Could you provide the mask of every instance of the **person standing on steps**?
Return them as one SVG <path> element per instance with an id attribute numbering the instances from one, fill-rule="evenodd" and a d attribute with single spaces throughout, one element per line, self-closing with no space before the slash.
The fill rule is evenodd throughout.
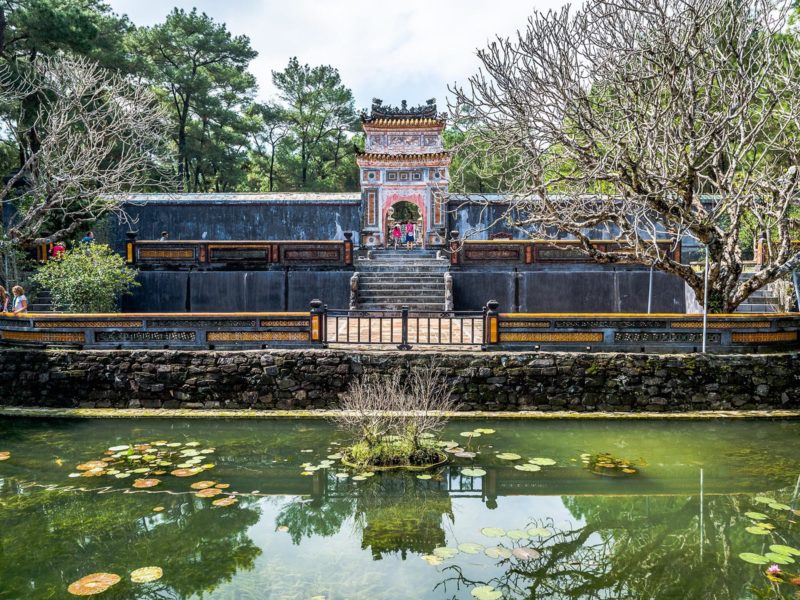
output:
<path id="1" fill-rule="evenodd" d="M 24 289 L 20 286 L 15 286 L 11 289 L 14 296 L 13 303 L 13 314 L 23 314 L 27 313 L 28 307 L 28 301 L 24 293 Z"/>
<path id="2" fill-rule="evenodd" d="M 415 237 L 415 228 L 413 222 L 408 222 L 406 225 L 406 242 L 408 250 L 412 250 L 414 245 Z"/>
<path id="3" fill-rule="evenodd" d="M 398 244 L 402 235 L 401 228 L 399 224 L 395 224 L 392 231 L 392 236 L 394 245 L 394 249 L 397 250 Z"/>
<path id="4" fill-rule="evenodd" d="M 0 286 L 0 308 L 2 309 L 0 312 L 4 313 L 9 312 L 10 302 L 11 302 L 9 294 L 3 286 Z"/>

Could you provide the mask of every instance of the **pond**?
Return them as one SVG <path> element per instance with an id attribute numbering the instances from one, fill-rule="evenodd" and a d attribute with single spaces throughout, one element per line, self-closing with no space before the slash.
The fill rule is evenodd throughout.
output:
<path id="1" fill-rule="evenodd" d="M 100 591 L 98 598 L 310 599 L 661 598 L 794 598 L 800 587 L 800 536 L 796 486 L 800 472 L 800 420 L 455 420 L 448 425 L 441 439 L 460 445 L 447 464 L 428 472 L 359 473 L 341 466 L 338 450 L 344 435 L 326 420 L 194 419 L 5 419 L 0 419 L 0 599 L 70 598 L 70 592 Z M 73 583 L 96 572 L 111 574 L 77 585 Z"/>

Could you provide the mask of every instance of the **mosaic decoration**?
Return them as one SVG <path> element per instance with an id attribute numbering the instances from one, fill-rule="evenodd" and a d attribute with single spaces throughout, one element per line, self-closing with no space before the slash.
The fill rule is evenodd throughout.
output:
<path id="1" fill-rule="evenodd" d="M 85 321 L 49 321 L 45 320 L 41 321 L 36 320 L 35 327 L 44 329 L 51 328 L 141 328 L 143 324 L 142 320 L 120 321 Z"/>
<path id="2" fill-rule="evenodd" d="M 217 261 L 256 260 L 261 260 L 267 262 L 270 260 L 270 246 L 253 248 L 243 247 L 236 248 L 214 247 L 209 248 L 210 259 L 212 262 Z"/>
<path id="3" fill-rule="evenodd" d="M 500 323 L 500 328 L 550 328 L 550 321 L 504 321 Z"/>
<path id="4" fill-rule="evenodd" d="M 732 342 L 737 343 L 760 343 L 798 341 L 798 334 L 797 330 L 792 332 L 751 333 L 740 333 L 736 332 L 732 333 Z"/>
<path id="5" fill-rule="evenodd" d="M 703 333 L 677 332 L 615 332 L 614 341 L 618 343 L 676 343 L 701 344 L 703 340 Z M 719 344 L 721 340 L 720 334 L 717 333 L 707 334 L 706 342 L 712 344 Z"/>
<path id="6" fill-rule="evenodd" d="M 137 258 L 141 260 L 180 259 L 194 259 L 195 255 L 193 249 L 153 249 L 138 247 Z"/>
<path id="7" fill-rule="evenodd" d="M 0 331 L 0 336 L 3 340 L 21 342 L 48 342 L 85 343 L 85 334 L 82 332 L 39 332 L 17 331 Z"/>
<path id="8" fill-rule="evenodd" d="M 519 247 L 504 248 L 498 247 L 486 247 L 474 248 L 466 247 L 464 255 L 466 260 L 477 261 L 484 261 L 509 260 L 519 261 L 521 256 Z"/>
<path id="9" fill-rule="evenodd" d="M 140 331 L 136 332 L 95 332 L 95 341 L 99 343 L 114 343 L 137 342 L 141 343 L 154 342 L 192 342 L 196 341 L 196 333 L 192 331 Z"/>
<path id="10" fill-rule="evenodd" d="M 308 341 L 309 337 L 307 332 L 271 331 L 264 331 L 260 332 L 209 332 L 207 335 L 207 341 L 211 342 L 232 341 Z"/>
<path id="11" fill-rule="evenodd" d="M 707 329 L 728 329 L 751 328 L 770 328 L 770 323 L 766 321 L 723 321 L 709 320 L 707 324 Z M 682 329 L 702 329 L 703 325 L 702 321 L 676 321 L 671 323 L 671 328 Z"/>
<path id="12" fill-rule="evenodd" d="M 667 321 L 661 321 L 639 320 L 632 321 L 596 320 L 575 320 L 561 321 L 555 320 L 554 327 L 558 329 L 574 329 L 597 328 L 609 328 L 613 329 L 622 328 L 663 329 L 667 328 Z"/>
<path id="13" fill-rule="evenodd" d="M 192 320 L 186 319 L 154 319 L 146 321 L 148 328 L 168 328 L 172 329 L 189 328 L 252 328 L 256 326 L 256 320 L 233 320 L 215 319 L 211 320 L 205 319 Z"/>
<path id="14" fill-rule="evenodd" d="M 603 332 L 577 332 L 573 333 L 567 332 L 560 333 L 538 332 L 525 333 L 519 332 L 502 332 L 500 338 L 501 342 L 569 342 L 603 342 Z"/>
<path id="15" fill-rule="evenodd" d="M 338 249 L 333 250 L 317 249 L 290 249 L 288 248 L 284 250 L 283 257 L 285 262 L 309 262 L 313 261 L 328 262 L 339 262 L 340 256 Z"/>
<path id="16" fill-rule="evenodd" d="M 265 327 L 289 327 L 306 326 L 306 319 L 302 320 L 298 320 L 294 321 L 290 320 L 264 320 L 260 321 L 260 326 Z"/>

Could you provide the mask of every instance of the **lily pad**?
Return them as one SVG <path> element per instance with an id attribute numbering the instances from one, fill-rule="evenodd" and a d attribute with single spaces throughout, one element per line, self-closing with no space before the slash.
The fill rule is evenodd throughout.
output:
<path id="1" fill-rule="evenodd" d="M 521 455 L 514 453 L 500 453 L 496 455 L 498 459 L 512 461 L 521 459 Z"/>
<path id="2" fill-rule="evenodd" d="M 171 471 L 171 475 L 178 477 L 189 477 L 197 474 L 197 471 L 194 469 L 181 468 Z"/>
<path id="3" fill-rule="evenodd" d="M 441 558 L 435 555 L 424 555 L 420 558 L 432 566 L 436 566 L 442 563 L 443 561 Z"/>
<path id="4" fill-rule="evenodd" d="M 767 518 L 767 515 L 757 512 L 750 511 L 743 514 L 753 520 L 763 520 Z"/>
<path id="5" fill-rule="evenodd" d="M 484 546 L 480 544 L 474 543 L 463 543 L 458 545 L 458 550 L 466 554 L 470 554 L 472 555 L 477 554 L 483 550 Z"/>
<path id="6" fill-rule="evenodd" d="M 551 534 L 550 530 L 546 528 L 531 528 L 526 531 L 530 537 L 545 537 Z"/>
<path id="7" fill-rule="evenodd" d="M 776 553 L 774 552 L 770 552 L 763 555 L 772 562 L 783 565 L 787 564 L 791 564 L 795 562 L 793 558 L 784 554 Z"/>
<path id="8" fill-rule="evenodd" d="M 480 530 L 482 535 L 492 538 L 505 536 L 506 532 L 504 529 L 492 527 L 487 527 Z"/>
<path id="9" fill-rule="evenodd" d="M 496 590 L 490 586 L 480 586 L 475 588 L 470 592 L 473 597 L 477 600 L 497 600 L 502 597 L 502 593 Z"/>
<path id="10" fill-rule="evenodd" d="M 200 490 L 212 487 L 217 483 L 213 481 L 198 481 L 200 482 L 195 482 L 190 485 L 190 489 Z"/>
<path id="11" fill-rule="evenodd" d="M 455 451 L 454 456 L 460 458 L 475 458 L 477 453 L 468 451 L 463 451 L 461 452 L 456 452 Z"/>
<path id="12" fill-rule="evenodd" d="M 234 504 L 239 501 L 235 498 L 231 497 L 227 497 L 212 501 L 212 505 L 217 506 L 229 506 Z"/>
<path id="13" fill-rule="evenodd" d="M 486 475 L 486 471 L 482 469 L 478 468 L 466 468 L 461 470 L 461 474 L 470 477 L 480 477 Z"/>
<path id="14" fill-rule="evenodd" d="M 209 488 L 203 489 L 198 491 L 195 496 L 202 498 L 207 498 L 216 496 L 223 493 L 223 490 L 216 488 Z"/>
<path id="15" fill-rule="evenodd" d="M 163 570 L 159 567 L 153 566 L 151 567 L 145 567 L 134 570 L 130 576 L 132 582 L 137 583 L 147 583 L 159 580 L 163 575 Z"/>
<path id="16" fill-rule="evenodd" d="M 153 478 L 147 479 L 135 479 L 132 485 L 135 488 L 149 488 L 154 487 L 160 484 L 161 482 L 160 480 Z"/>
<path id="17" fill-rule="evenodd" d="M 763 496 L 756 496 L 753 500 L 757 503 L 768 504 L 776 502 L 775 499 Z"/>
<path id="18" fill-rule="evenodd" d="M 202 445 L 198 442 L 194 441 L 190 442 L 187 442 L 185 445 L 189 447 L 196 447 Z"/>
<path id="19" fill-rule="evenodd" d="M 755 526 L 750 526 L 752 527 L 747 527 L 745 530 L 750 533 L 756 535 L 767 535 L 770 533 L 767 529 Z"/>
<path id="20" fill-rule="evenodd" d="M 800 556 L 800 549 L 784 545 L 775 544 L 769 547 L 771 551 L 780 554 L 788 556 L 791 555 L 796 556 Z"/>
<path id="21" fill-rule="evenodd" d="M 536 472 L 541 471 L 541 467 L 538 465 L 527 463 L 519 465 L 514 465 L 514 469 L 521 471 L 528 472 Z"/>
<path id="22" fill-rule="evenodd" d="M 335 477 L 339 479 L 346 479 L 350 477 L 349 473 L 344 472 L 340 472 L 335 474 Z"/>
<path id="23" fill-rule="evenodd" d="M 327 456 L 327 459 L 332 460 L 338 460 L 342 458 L 342 454 L 340 453 L 336 453 Z"/>
<path id="24" fill-rule="evenodd" d="M 431 475 L 427 474 L 419 474 L 421 475 L 417 475 L 416 478 L 422 480 L 429 480 L 433 477 Z"/>
<path id="25" fill-rule="evenodd" d="M 774 502 L 767 505 L 771 508 L 778 510 L 791 510 L 791 507 L 785 504 L 776 502 Z"/>
<path id="26" fill-rule="evenodd" d="M 477 428 L 473 431 L 486 435 L 492 434 L 496 432 L 496 430 L 488 428 Z"/>
<path id="27" fill-rule="evenodd" d="M 128 445 L 117 445 L 119 446 L 114 446 L 109 448 L 109 451 L 114 452 L 119 452 L 124 451 L 129 449 L 131 447 Z"/>
<path id="28" fill-rule="evenodd" d="M 758 554 L 746 552 L 739 554 L 739 558 L 749 563 L 756 564 L 767 564 L 770 560 L 764 556 Z"/>
<path id="29" fill-rule="evenodd" d="M 529 462 L 536 465 L 545 466 L 551 466 L 556 464 L 555 460 L 549 458 L 535 457 L 537 458 L 530 459 Z"/>
<path id="30" fill-rule="evenodd" d="M 482 434 L 480 432 L 472 431 L 468 431 L 466 432 L 462 432 L 459 434 L 463 437 L 471 438 L 476 437 L 480 437 Z"/>
<path id="31" fill-rule="evenodd" d="M 368 478 L 362 475 L 358 475 L 351 478 L 354 481 L 364 481 Z"/>
<path id="32" fill-rule="evenodd" d="M 451 441 L 441 441 L 437 442 L 437 446 L 444 448 L 454 448 L 460 445 L 459 444 L 459 443 L 455 441 L 449 440 Z"/>
<path id="33" fill-rule="evenodd" d="M 157 506 L 152 509 L 152 512 L 163 512 L 165 509 L 165 507 L 161 506 Z"/>
<path id="34" fill-rule="evenodd" d="M 109 573 L 96 573 L 86 576 L 70 584 L 67 590 L 70 594 L 81 596 L 88 596 L 102 593 L 112 586 L 118 583 L 121 579 L 118 575 Z"/>
<path id="35" fill-rule="evenodd" d="M 442 559 L 448 559 L 456 556 L 459 552 L 458 548 L 446 547 L 438 547 L 433 549 L 433 554 L 438 557 Z"/>
<path id="36" fill-rule="evenodd" d="M 521 560 L 531 560 L 539 558 L 540 554 L 537 550 L 530 548 L 520 547 L 522 548 L 516 548 L 512 551 L 512 555 L 517 558 Z"/>
<path id="37" fill-rule="evenodd" d="M 528 537 L 527 531 L 520 530 L 516 530 L 511 530 L 506 533 L 507 537 L 513 540 L 518 540 L 523 539 Z"/>
<path id="38" fill-rule="evenodd" d="M 484 550 L 484 554 L 489 557 L 495 559 L 506 559 L 512 557 L 512 552 L 508 549 L 501 546 L 496 546 L 494 547 L 489 547 Z"/>

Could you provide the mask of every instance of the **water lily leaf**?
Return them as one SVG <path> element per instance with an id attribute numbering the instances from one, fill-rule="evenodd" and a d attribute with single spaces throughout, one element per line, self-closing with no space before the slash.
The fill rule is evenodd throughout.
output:
<path id="1" fill-rule="evenodd" d="M 429 564 L 435 566 L 439 565 L 443 562 L 442 559 L 437 556 L 433 555 L 424 555 L 420 557 Z"/>
<path id="2" fill-rule="evenodd" d="M 446 447 L 444 450 L 449 453 L 454 454 L 454 455 L 465 451 L 464 449 L 458 446 L 454 447 Z"/>
<path id="3" fill-rule="evenodd" d="M 506 533 L 504 529 L 492 527 L 487 527 L 480 530 L 484 536 L 492 538 L 504 536 Z"/>
<path id="4" fill-rule="evenodd" d="M 140 468 L 130 471 L 133 473 L 138 474 L 147 473 L 151 470 L 148 468 Z"/>
<path id="5" fill-rule="evenodd" d="M 458 548 L 446 547 L 438 547 L 433 549 L 433 554 L 438 557 L 442 559 L 448 559 L 456 556 L 459 552 Z"/>
<path id="6" fill-rule="evenodd" d="M 117 445 L 119 446 L 114 446 L 109 448 L 109 451 L 114 452 L 119 452 L 124 451 L 129 449 L 131 447 L 128 445 Z"/>
<path id="7" fill-rule="evenodd" d="M 431 439 L 435 438 L 435 435 L 432 433 L 427 432 L 420 434 L 419 438 L 420 437 L 422 439 Z"/>
<path id="8" fill-rule="evenodd" d="M 208 488 L 200 490 L 194 495 L 198 497 L 203 498 L 213 497 L 223 493 L 223 490 L 217 488 L 211 487 L 213 488 Z"/>
<path id="9" fill-rule="evenodd" d="M 215 487 L 218 489 L 228 489 L 230 486 L 230 484 L 224 483 L 219 483 L 214 486 Z"/>
<path id="10" fill-rule="evenodd" d="M 757 522 L 755 526 L 762 529 L 771 530 L 775 529 L 775 526 L 770 523 L 762 522 Z"/>
<path id="11" fill-rule="evenodd" d="M 461 474 L 470 477 L 480 477 L 486 475 L 486 471 L 482 469 L 478 468 L 466 468 L 461 470 Z"/>
<path id="12" fill-rule="evenodd" d="M 513 540 L 518 540 L 529 537 L 526 531 L 520 530 L 511 530 L 506 533 L 507 537 Z"/>
<path id="13" fill-rule="evenodd" d="M 466 554 L 477 554 L 483 550 L 484 546 L 480 544 L 474 543 L 463 543 L 458 545 L 458 550 Z"/>
<path id="14" fill-rule="evenodd" d="M 747 527 L 745 530 L 750 533 L 756 535 L 768 535 L 769 533 L 770 532 L 766 529 L 760 527 L 754 526 L 750 526 L 752 527 Z"/>
<path id="15" fill-rule="evenodd" d="M 757 503 L 768 504 L 776 502 L 775 499 L 763 496 L 756 496 L 753 500 Z"/>
<path id="16" fill-rule="evenodd" d="M 338 472 L 340 473 L 336 473 L 335 476 L 336 477 L 340 479 L 345 479 L 349 477 L 350 476 L 349 473 L 343 472 Z"/>
<path id="17" fill-rule="evenodd" d="M 502 597 L 502 593 L 496 590 L 490 586 L 480 586 L 475 588 L 470 592 L 473 597 L 477 600 L 497 600 Z"/>
<path id="18" fill-rule="evenodd" d="M 337 453 L 329 455 L 326 457 L 331 460 L 338 460 L 342 458 L 342 454 L 340 453 Z"/>
<path id="19" fill-rule="evenodd" d="M 521 459 L 521 456 L 519 454 L 511 453 L 500 453 L 496 455 L 498 459 L 512 461 Z"/>
<path id="20" fill-rule="evenodd" d="M 771 508 L 778 510 L 791 510 L 791 507 L 785 504 L 776 502 L 774 502 L 767 505 Z"/>
<path id="21" fill-rule="evenodd" d="M 551 466 L 556 464 L 555 460 L 548 458 L 537 457 L 529 460 L 530 463 L 542 466 Z"/>
<path id="22" fill-rule="evenodd" d="M 193 467 L 196 463 L 189 462 L 185 462 L 177 465 L 178 468 L 183 469 L 189 468 Z"/>
<path id="23" fill-rule="evenodd" d="M 115 478 L 121 479 L 126 478 L 130 476 L 130 473 L 124 472 L 120 473 L 114 474 Z"/>
<path id="24" fill-rule="evenodd" d="M 362 475 L 359 475 L 352 477 L 353 482 L 354 481 L 364 481 L 368 478 Z"/>
<path id="25" fill-rule="evenodd" d="M 519 465 L 514 465 L 514 469 L 521 471 L 528 472 L 534 472 L 541 471 L 541 467 L 538 465 L 527 463 Z"/>
<path id="26" fill-rule="evenodd" d="M 82 474 L 78 472 L 74 473 L 71 473 L 67 476 L 70 478 L 82 477 Z"/>
<path id="27" fill-rule="evenodd" d="M 473 431 L 486 435 L 492 434 L 496 432 L 496 430 L 488 428 L 477 428 Z"/>
<path id="28" fill-rule="evenodd" d="M 169 447 L 179 447 L 183 444 L 179 442 L 173 442 L 171 443 L 167 443 L 166 446 Z"/>
<path id="29" fill-rule="evenodd" d="M 767 518 L 767 515 L 757 512 L 750 511 L 743 514 L 753 520 L 762 520 Z"/>
<path id="30" fill-rule="evenodd" d="M 212 487 L 217 483 L 213 481 L 199 481 L 191 484 L 190 487 L 191 489 L 200 490 Z"/>
<path id="31" fill-rule="evenodd" d="M 419 474 L 421 475 L 417 475 L 416 478 L 422 480 L 429 480 L 433 477 L 431 475 L 427 474 Z"/>
<path id="32" fill-rule="evenodd" d="M 151 442 L 152 447 L 153 446 L 165 446 L 168 442 L 165 440 L 158 440 L 156 441 Z"/>
<path id="33" fill-rule="evenodd" d="M 371 471 L 367 471 L 369 472 L 364 472 L 360 474 L 364 476 L 367 477 L 371 477 L 375 475 L 375 473 Z"/>
<path id="34" fill-rule="evenodd" d="M 305 476 L 310 476 L 314 474 L 312 471 L 304 471 L 300 473 L 302 474 L 300 475 Z"/>
<path id="35" fill-rule="evenodd" d="M 81 471 L 86 471 L 98 469 L 103 469 L 106 467 L 106 463 L 99 461 L 88 461 L 88 462 L 80 464 L 76 466 L 76 470 Z"/>
<path id="36" fill-rule="evenodd" d="M 147 479 L 137 479 L 133 482 L 132 486 L 136 488 L 149 488 L 154 487 L 160 484 L 161 482 L 160 480 L 153 478 Z"/>
<path id="37" fill-rule="evenodd" d="M 460 443 L 450 440 L 452 441 L 441 441 L 437 442 L 437 446 L 445 448 L 453 448 L 457 447 Z"/>
<path id="38" fill-rule="evenodd" d="M 749 563 L 756 564 L 765 564 L 769 562 L 769 559 L 764 556 L 758 554 L 746 552 L 739 554 L 739 558 Z"/>
<path id="39" fill-rule="evenodd" d="M 454 456 L 460 458 L 475 458 L 477 453 L 468 451 L 463 451 L 461 452 L 456 452 L 455 451 Z"/>
<path id="40" fill-rule="evenodd" d="M 192 476 L 198 474 L 194 469 L 178 468 L 180 469 L 173 470 L 170 474 L 176 477 L 187 477 Z"/>
<path id="41" fill-rule="evenodd" d="M 231 497 L 227 497 L 212 501 L 212 505 L 217 506 L 229 506 L 234 504 L 239 501 L 235 498 Z"/>
<path id="42" fill-rule="evenodd" d="M 771 551 L 779 554 L 788 555 L 800 556 L 800 549 L 784 545 L 780 545 L 776 544 L 769 547 Z"/>
<path id="43" fill-rule="evenodd" d="M 517 558 L 521 560 L 531 560 L 539 558 L 540 554 L 537 550 L 530 548 L 520 547 L 522 548 L 516 548 L 512 551 L 512 555 Z"/>
<path id="44" fill-rule="evenodd" d="M 484 550 L 484 554 L 489 557 L 495 559 L 506 559 L 512 557 L 512 552 L 508 549 L 501 546 L 496 546 L 494 547 L 489 547 Z"/>
<path id="45" fill-rule="evenodd" d="M 189 447 L 194 447 L 202 445 L 198 442 L 194 441 L 191 442 L 187 442 L 185 445 Z"/>
<path id="46" fill-rule="evenodd" d="M 531 537 L 545 537 L 550 535 L 550 530 L 546 528 L 532 528 L 527 530 L 528 535 Z"/>
<path id="47" fill-rule="evenodd" d="M 118 575 L 109 573 L 95 573 L 86 576 L 70 584 L 67 590 L 70 594 L 78 596 L 87 596 L 99 594 L 106 591 L 110 587 L 118 583 L 121 579 Z"/>
<path id="48" fill-rule="evenodd" d="M 765 557 L 771 561 L 777 564 L 782 564 L 782 565 L 795 563 L 795 561 L 792 557 L 782 554 L 773 552 L 765 553 Z"/>
<path id="49" fill-rule="evenodd" d="M 621 471 L 626 474 L 633 474 L 637 473 L 637 470 L 632 468 L 622 468 Z"/>
<path id="50" fill-rule="evenodd" d="M 152 509 L 152 512 L 163 512 L 165 509 L 165 507 L 161 506 L 157 506 Z"/>
<path id="51" fill-rule="evenodd" d="M 459 434 L 463 437 L 471 438 L 476 437 L 480 437 L 481 433 L 474 431 L 468 431 L 466 432 L 462 432 Z"/>
<path id="52" fill-rule="evenodd" d="M 156 581 L 163 576 L 163 571 L 160 567 L 154 566 L 149 567 L 145 567 L 134 570 L 130 576 L 132 582 L 137 583 L 147 583 Z"/>

